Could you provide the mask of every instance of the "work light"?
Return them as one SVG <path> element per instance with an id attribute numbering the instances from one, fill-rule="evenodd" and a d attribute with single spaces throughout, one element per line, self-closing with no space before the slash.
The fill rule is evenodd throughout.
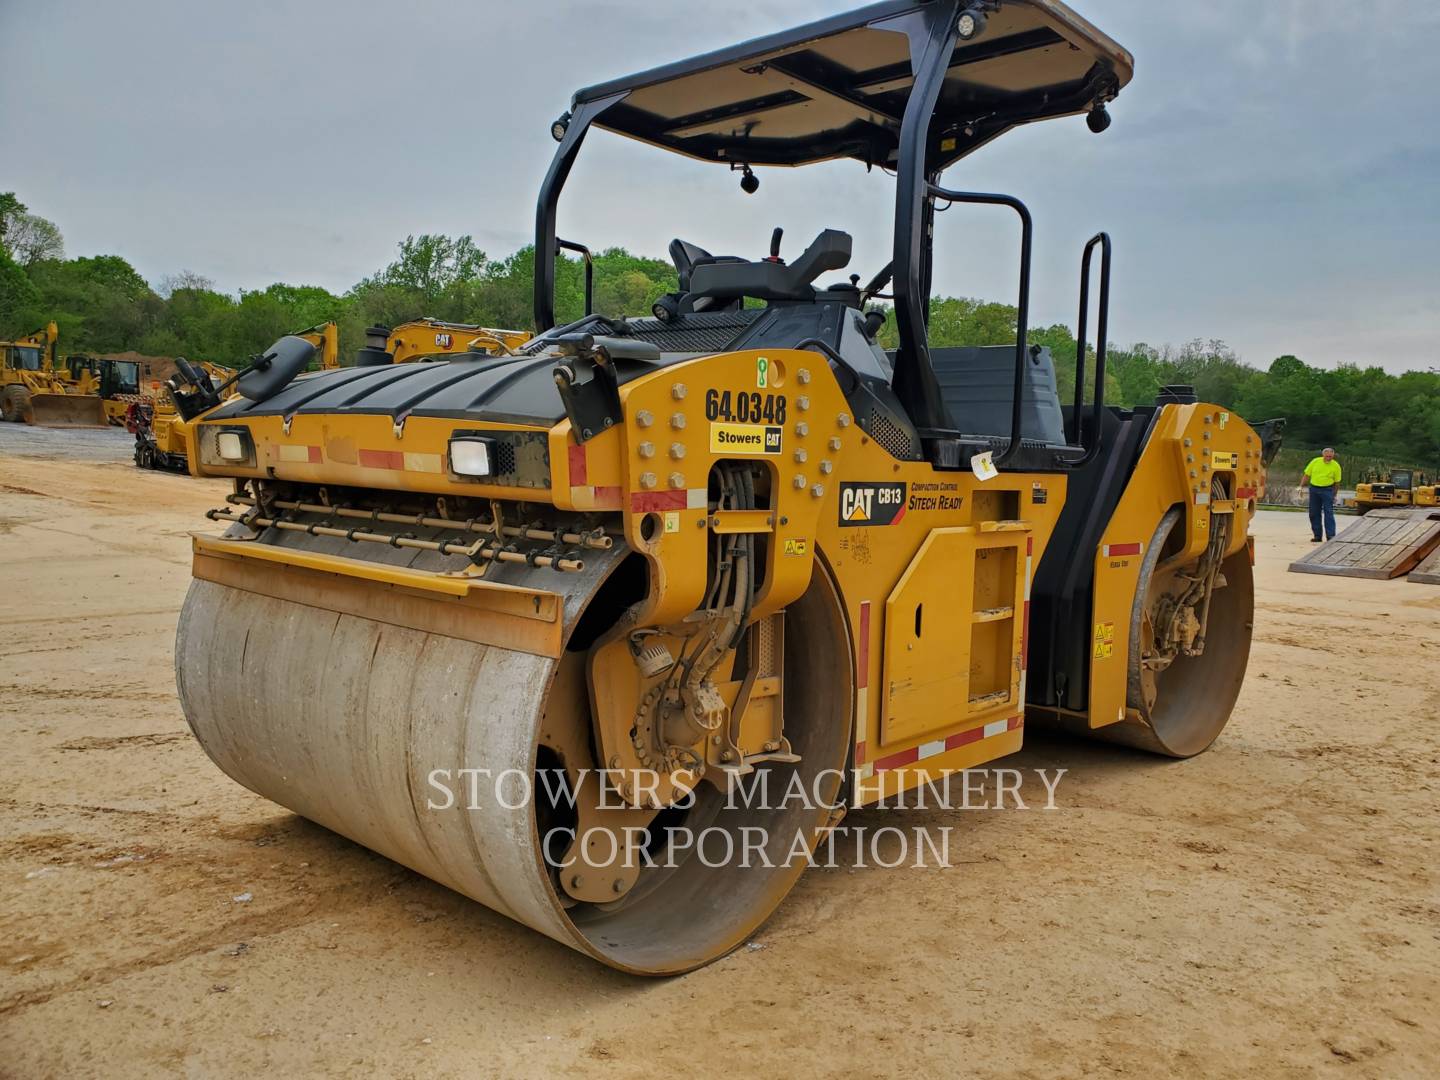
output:
<path id="1" fill-rule="evenodd" d="M 255 458 L 254 442 L 248 430 L 241 428 L 234 428 L 219 430 L 207 426 L 199 429 L 198 444 L 199 457 L 202 464 L 213 466 L 230 465 L 253 465 Z"/>
<path id="2" fill-rule="evenodd" d="M 240 462 L 248 459 L 249 455 L 246 440 L 242 433 L 233 431 L 224 431 L 217 434 L 217 451 L 222 459 L 228 462 Z"/>
<path id="3" fill-rule="evenodd" d="M 450 439 L 448 446 L 451 471 L 457 475 L 471 477 L 487 477 L 493 475 L 493 440 L 481 437 L 464 436 Z"/>

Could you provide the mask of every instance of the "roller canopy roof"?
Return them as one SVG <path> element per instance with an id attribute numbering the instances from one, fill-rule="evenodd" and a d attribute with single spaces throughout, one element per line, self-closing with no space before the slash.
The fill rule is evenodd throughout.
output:
<path id="1" fill-rule="evenodd" d="M 931 4 L 893 0 L 578 91 L 575 106 L 619 98 L 596 117 L 595 125 L 703 160 L 761 165 L 799 165 L 847 156 L 875 166 L 893 162 L 912 84 L 910 32 L 919 33 L 920 17 Z M 970 41 L 957 41 L 930 128 L 932 165 L 943 167 L 1017 124 L 1080 112 L 1114 97 L 1133 75 L 1131 54 L 1057 0 L 1005 0 L 988 13 L 986 28 Z"/>

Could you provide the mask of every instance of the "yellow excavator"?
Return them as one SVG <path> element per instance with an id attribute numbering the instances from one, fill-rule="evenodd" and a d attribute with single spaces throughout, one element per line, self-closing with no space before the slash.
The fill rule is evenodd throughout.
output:
<path id="1" fill-rule="evenodd" d="M 529 340 L 530 335 L 523 331 L 490 328 L 477 325 L 449 322 L 427 317 L 391 327 L 375 326 L 367 328 L 365 344 L 357 353 L 356 366 L 446 360 L 471 352 L 494 356 L 511 355 Z"/>
<path id="2" fill-rule="evenodd" d="M 58 328 L 52 320 L 45 328 L 15 341 L 0 342 L 0 420 L 50 427 L 106 426 L 103 404 L 99 396 L 72 383 L 57 366 Z"/>
<path id="3" fill-rule="evenodd" d="M 339 354 L 339 335 L 338 326 L 333 320 L 297 333 L 299 337 L 308 342 L 316 349 L 315 363 L 324 371 L 340 367 Z"/>
<path id="4" fill-rule="evenodd" d="M 941 173 L 1020 124 L 1080 117 L 1098 134 L 1134 68 L 1130 53 L 1058 0 L 891 1 L 579 91 L 550 132 L 559 143 L 536 202 L 535 338 L 497 359 L 373 364 L 307 373 L 314 346 L 286 337 L 246 368 L 228 401 L 193 385 L 180 396 L 195 474 L 232 480 L 232 493 L 193 537 L 192 580 L 174 649 L 179 697 L 192 731 L 216 765 L 241 784 L 587 955 L 627 972 L 659 976 L 694 969 L 741 945 L 849 825 L 844 815 L 1016 753 L 1032 724 L 1050 724 L 1177 758 L 1202 753 L 1227 725 L 1245 677 L 1254 615 L 1252 520 L 1282 423 L 1253 424 L 1179 386 L 1134 409 L 1103 402 L 1112 242 L 1101 232 L 1084 248 L 1075 400 L 1060 402 L 1051 352 L 1028 341 L 1033 218 L 1020 198 L 944 185 Z M 793 255 L 776 229 L 768 248 L 721 256 L 680 238 L 670 245 L 680 287 L 648 311 L 555 324 L 556 222 L 562 192 L 586 135 L 603 132 L 738 172 L 743 192 L 755 191 L 763 166 L 794 168 L 842 159 L 873 169 L 874 197 L 895 208 L 890 257 L 867 281 L 850 274 L 851 236 L 831 227 Z M 999 348 L 940 348 L 927 340 L 935 229 L 957 247 L 974 214 L 999 208 L 1020 221 L 1017 341 Z M 709 200 L 688 225 L 745 246 Z M 1084 346 L 1096 292 L 1097 347 Z M 899 349 L 877 343 L 893 317 Z"/>

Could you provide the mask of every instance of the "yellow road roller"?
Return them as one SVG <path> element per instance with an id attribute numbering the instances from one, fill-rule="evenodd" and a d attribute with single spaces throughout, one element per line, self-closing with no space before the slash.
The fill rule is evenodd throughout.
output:
<path id="1" fill-rule="evenodd" d="M 183 394 L 194 473 L 233 479 L 233 493 L 194 537 L 193 580 L 177 629 L 176 672 L 185 715 L 208 755 L 238 783 L 602 962 L 641 975 L 683 973 L 735 949 L 775 908 L 846 813 L 1020 750 L 1028 722 L 1049 722 L 1181 758 L 1205 750 L 1229 719 L 1246 670 L 1253 609 L 1251 521 L 1279 435 L 1169 386 L 1152 406 L 1108 408 L 1103 391 L 1112 243 L 1100 233 L 1083 250 L 1076 399 L 1059 401 L 1053 356 L 1027 341 L 1032 220 L 1019 198 L 943 187 L 942 171 L 1021 123 L 1079 116 L 1098 134 L 1133 68 L 1130 54 L 1058 1 L 887 2 L 580 91 L 550 131 L 559 144 L 538 196 L 534 338 L 508 354 L 302 373 L 313 347 L 288 337 L 246 367 L 233 398 Z M 679 286 L 648 311 L 554 325 L 558 204 L 571 167 L 592 128 L 735 171 L 750 194 L 764 166 L 867 167 L 895 204 L 889 265 L 846 277 L 853 240 L 837 227 L 790 253 L 777 229 L 767 250 L 717 255 L 689 239 L 670 244 Z M 961 205 L 943 224 L 958 231 L 965 214 L 1004 213 L 1019 219 L 1017 344 L 1000 348 L 934 348 L 926 324 L 938 211 Z M 876 343 L 893 317 L 899 349 Z M 1099 345 L 1084 347 L 1093 307 Z"/>

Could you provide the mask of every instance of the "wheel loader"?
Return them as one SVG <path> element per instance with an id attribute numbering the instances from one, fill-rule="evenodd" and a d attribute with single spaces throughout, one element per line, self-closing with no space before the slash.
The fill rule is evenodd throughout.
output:
<path id="1" fill-rule="evenodd" d="M 195 473 L 233 479 L 233 492 L 193 540 L 193 581 L 179 621 L 175 661 L 180 699 L 194 733 L 215 764 L 246 787 L 608 965 L 642 975 L 683 973 L 735 949 L 773 912 L 844 814 L 1018 752 L 1030 723 L 1049 723 L 1178 758 L 1203 752 L 1226 726 L 1246 673 L 1253 605 L 1251 521 L 1279 435 L 1172 386 L 1152 405 L 1122 410 L 1103 403 L 1111 240 L 1100 233 L 1084 249 L 1076 400 L 1060 403 L 1051 353 L 1027 342 L 1032 216 L 1020 198 L 944 187 L 941 172 L 1020 124 L 1071 117 L 1100 133 L 1133 68 L 1131 54 L 1057 0 L 886 2 L 579 91 L 550 133 L 559 142 L 536 203 L 535 337 L 510 355 L 301 374 L 311 346 L 284 338 L 247 368 L 228 403 L 197 393 L 190 451 Z M 778 231 L 766 249 L 713 254 L 699 243 L 721 208 L 705 205 L 670 248 L 680 288 L 647 312 L 554 325 L 556 223 L 563 187 L 592 129 L 735 171 L 751 193 L 764 166 L 802 167 L 835 160 L 872 169 L 895 209 L 889 264 L 847 277 L 852 237 L 832 227 L 794 253 Z M 1021 228 L 1017 344 L 997 349 L 937 347 L 926 336 L 937 211 L 960 205 L 1015 214 Z M 1085 343 L 1092 298 L 1099 330 L 1091 370 Z M 876 336 L 893 317 L 900 347 L 886 352 Z"/>
<path id="2" fill-rule="evenodd" d="M 0 419 L 6 422 L 20 422 L 50 427 L 103 426 L 107 423 L 102 402 L 98 394 L 82 392 L 79 386 L 70 385 L 56 364 L 58 333 L 56 324 L 52 321 L 46 328 L 13 342 L 0 342 Z"/>

